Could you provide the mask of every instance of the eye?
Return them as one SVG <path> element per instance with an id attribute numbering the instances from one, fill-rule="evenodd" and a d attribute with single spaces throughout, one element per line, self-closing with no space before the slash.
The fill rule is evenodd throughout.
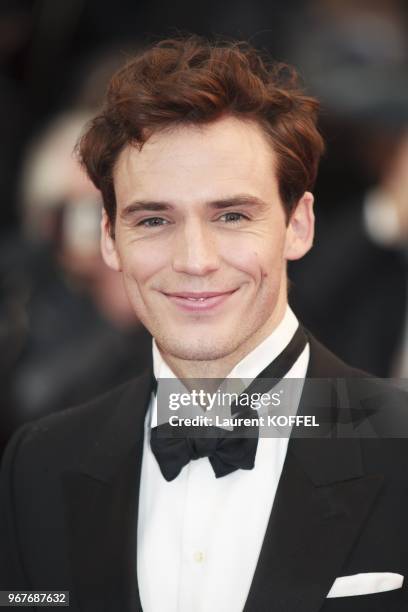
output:
<path id="1" fill-rule="evenodd" d="M 152 228 L 153 227 L 158 227 L 168 223 L 165 219 L 158 217 L 150 217 L 152 218 L 145 219 L 141 221 L 137 224 L 139 226 Z"/>
<path id="2" fill-rule="evenodd" d="M 227 213 L 226 213 L 220 217 L 221 221 L 223 218 L 225 222 L 230 223 L 235 223 L 239 222 L 243 220 L 248 220 L 248 217 L 238 212 L 229 212 Z"/>

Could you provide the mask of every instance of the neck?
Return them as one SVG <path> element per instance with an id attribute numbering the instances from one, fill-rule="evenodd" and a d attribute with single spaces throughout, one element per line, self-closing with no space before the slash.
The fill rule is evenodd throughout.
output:
<path id="1" fill-rule="evenodd" d="M 224 379 L 242 359 L 252 351 L 276 329 L 283 319 L 287 306 L 286 301 L 275 309 L 272 317 L 255 333 L 232 352 L 217 359 L 206 361 L 200 361 L 184 360 L 165 352 L 158 346 L 163 359 L 174 373 L 179 379 L 198 378 L 219 378 Z"/>

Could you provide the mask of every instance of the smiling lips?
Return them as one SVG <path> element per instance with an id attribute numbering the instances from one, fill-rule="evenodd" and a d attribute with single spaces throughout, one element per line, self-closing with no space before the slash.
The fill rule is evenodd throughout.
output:
<path id="1" fill-rule="evenodd" d="M 236 289 L 226 292 L 188 292 L 166 293 L 165 294 L 173 303 L 185 310 L 190 311 L 201 311 L 199 312 L 210 310 L 221 304 L 227 300 L 229 296 L 235 293 Z"/>

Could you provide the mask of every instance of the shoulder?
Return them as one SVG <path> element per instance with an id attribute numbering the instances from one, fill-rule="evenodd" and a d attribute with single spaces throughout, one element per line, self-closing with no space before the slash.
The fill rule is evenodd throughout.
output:
<path id="1" fill-rule="evenodd" d="M 107 429 L 111 420 L 127 404 L 138 397 L 138 390 L 149 375 L 146 371 L 140 376 L 125 383 L 116 388 L 81 405 L 70 408 L 26 424 L 19 428 L 10 441 L 4 453 L 2 464 L 2 473 L 13 471 L 29 472 L 36 467 L 46 467 L 50 470 L 57 469 L 70 469 L 74 467 L 78 459 L 88 448 L 94 444 L 100 433 Z"/>
<path id="2" fill-rule="evenodd" d="M 310 346 L 310 356 L 307 377 L 316 378 L 371 378 L 373 375 L 353 367 L 343 361 L 315 338 L 308 330 L 305 330 Z"/>
<path id="3" fill-rule="evenodd" d="M 393 476 L 404 474 L 404 482 L 408 484 L 408 394 L 405 385 L 395 380 L 380 379 L 364 371 L 354 368 L 344 362 L 307 332 L 310 345 L 310 359 L 307 377 L 329 379 L 334 382 L 336 392 L 337 418 L 340 423 L 349 423 L 348 434 L 359 439 L 363 455 L 364 467 L 374 467 Z"/>

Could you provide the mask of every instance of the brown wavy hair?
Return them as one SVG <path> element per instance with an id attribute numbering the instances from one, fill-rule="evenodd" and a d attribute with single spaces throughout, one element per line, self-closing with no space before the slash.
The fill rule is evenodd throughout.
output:
<path id="1" fill-rule="evenodd" d="M 295 204 L 305 191 L 313 188 L 321 155 L 324 149 L 323 140 L 316 126 L 319 104 L 317 100 L 305 94 L 300 85 L 296 71 L 288 65 L 275 62 L 244 42 L 213 42 L 194 36 L 164 40 L 151 46 L 130 60 L 112 77 L 101 112 L 90 123 L 78 144 L 79 158 L 96 187 L 101 191 L 105 208 L 113 230 L 116 211 L 116 203 L 112 172 L 120 152 L 128 145 L 141 147 L 155 131 L 179 125 L 207 124 L 227 115 L 257 122 L 268 136 L 277 159 L 277 177 L 280 194 L 288 219 Z"/>

